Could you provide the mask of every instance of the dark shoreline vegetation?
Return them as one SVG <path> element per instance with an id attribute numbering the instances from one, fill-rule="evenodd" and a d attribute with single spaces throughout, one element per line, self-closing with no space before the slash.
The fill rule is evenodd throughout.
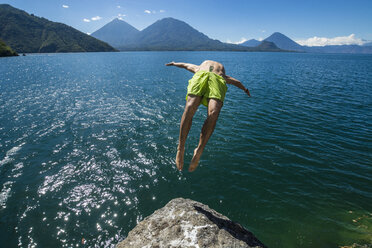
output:
<path id="1" fill-rule="evenodd" d="M 18 56 L 20 56 L 15 52 L 0 39 L 0 57 Z"/>

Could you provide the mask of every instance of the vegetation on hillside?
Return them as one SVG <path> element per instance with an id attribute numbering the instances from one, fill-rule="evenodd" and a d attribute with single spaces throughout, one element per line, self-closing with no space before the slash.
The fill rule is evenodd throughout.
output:
<path id="1" fill-rule="evenodd" d="M 17 56 L 19 55 L 15 52 L 1 40 L 0 41 L 0 57 L 13 56 Z"/>
<path id="2" fill-rule="evenodd" d="M 50 21 L 44 18 L 37 17 L 32 14 L 31 15 L 23 11 L 6 4 L 0 4 L 0 38 L 3 40 L 16 51 L 20 53 L 34 53 L 57 52 L 88 52 L 111 51 L 116 51 L 110 45 L 64 24 Z"/>

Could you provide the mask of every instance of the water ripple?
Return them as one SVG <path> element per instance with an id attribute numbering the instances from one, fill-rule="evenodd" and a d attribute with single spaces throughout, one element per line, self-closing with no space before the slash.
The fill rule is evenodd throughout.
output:
<path id="1" fill-rule="evenodd" d="M 370 111 L 372 104 L 372 65 L 370 56 L 263 53 L 189 53 L 185 52 L 165 53 L 108 53 L 37 55 L 16 58 L 0 64 L 0 74 L 5 76 L 0 81 L 0 229 L 0 242 L 10 246 L 49 247 L 71 247 L 88 246 L 113 247 L 140 221 L 175 197 L 185 197 L 201 201 L 246 226 L 270 247 L 319 247 L 329 244 L 333 247 L 367 241 L 370 236 L 372 168 L 372 115 Z M 191 75 L 184 71 L 166 67 L 164 63 L 173 60 L 201 63 L 207 57 L 224 63 L 228 74 L 240 79 L 251 90 L 253 98 L 249 99 L 238 89 L 230 87 L 215 131 L 204 152 L 198 169 L 194 174 L 177 172 L 174 165 L 180 120 L 183 110 L 187 81 Z M 202 107 L 196 113 L 186 146 L 185 168 L 190 160 L 206 115 L 206 109 Z M 332 234 L 322 230 L 335 230 Z"/>

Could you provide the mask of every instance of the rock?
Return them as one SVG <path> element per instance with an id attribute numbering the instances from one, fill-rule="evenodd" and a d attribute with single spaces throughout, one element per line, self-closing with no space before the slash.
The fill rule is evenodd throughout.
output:
<path id="1" fill-rule="evenodd" d="M 203 204 L 189 199 L 177 198 L 172 200 L 165 206 L 144 219 L 134 229 L 130 231 L 126 239 L 118 244 L 116 248 L 137 248 L 141 247 L 146 248 L 176 248 L 191 247 L 200 248 L 204 247 L 213 248 L 225 248 L 262 247 L 266 247 L 250 232 L 245 229 L 239 224 L 232 221 L 226 217 Z"/>
<path id="2" fill-rule="evenodd" d="M 366 245 L 368 244 L 362 245 L 355 243 L 353 245 L 349 246 L 340 246 L 340 248 L 371 248 L 372 246 L 372 244 Z"/>

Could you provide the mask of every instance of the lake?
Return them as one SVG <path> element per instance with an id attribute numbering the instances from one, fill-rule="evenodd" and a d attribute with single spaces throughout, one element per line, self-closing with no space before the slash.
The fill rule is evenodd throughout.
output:
<path id="1" fill-rule="evenodd" d="M 269 247 L 337 247 L 345 245 L 372 244 L 372 55 L 358 55 L 288 53 L 200 52 L 122 52 L 118 53 L 32 54 L 25 57 L 0 58 L 0 243 L 12 247 L 114 247 L 137 223 L 175 197 L 184 197 L 199 201 L 243 225 Z M 178 139 L 179 123 L 183 112 L 187 84 L 192 74 L 186 70 L 164 66 L 166 62 L 174 61 L 200 64 L 206 58 L 224 63 L 227 74 L 242 81 L 250 90 L 252 97 L 248 98 L 243 91 L 230 86 L 215 130 L 206 148 L 196 171 L 190 174 L 187 170 L 206 115 L 206 108 L 201 105 L 195 116 L 186 145 L 184 172 L 177 171 L 174 163 Z"/>

